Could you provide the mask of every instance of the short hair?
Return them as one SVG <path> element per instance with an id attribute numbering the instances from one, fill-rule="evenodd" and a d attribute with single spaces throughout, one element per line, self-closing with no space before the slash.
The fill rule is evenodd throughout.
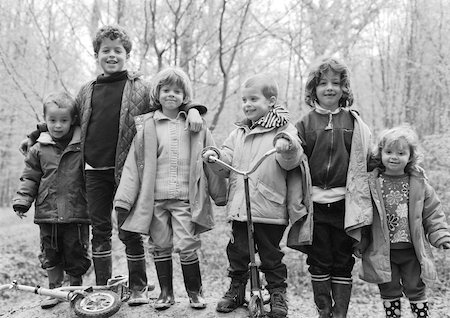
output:
<path id="1" fill-rule="evenodd" d="M 175 67 L 168 67 L 157 73 L 152 82 L 150 90 L 150 103 L 158 109 L 162 107 L 159 100 L 159 95 L 161 87 L 167 85 L 175 85 L 181 88 L 184 93 L 184 97 L 183 102 L 181 106 L 185 106 L 191 102 L 193 97 L 193 91 L 191 82 L 188 75 L 181 68 Z"/>
<path id="2" fill-rule="evenodd" d="M 46 115 L 47 107 L 51 104 L 55 105 L 61 109 L 68 109 L 70 113 L 72 119 L 75 120 L 75 123 L 78 123 L 79 116 L 78 115 L 78 111 L 75 105 L 75 101 L 69 93 L 65 92 L 52 92 L 45 97 L 43 103 L 43 112 L 44 118 Z"/>
<path id="3" fill-rule="evenodd" d="M 98 29 L 94 38 L 93 43 L 94 52 L 98 54 L 102 41 L 107 38 L 113 40 L 120 39 L 121 42 L 125 49 L 127 54 L 131 52 L 132 44 L 129 36 L 126 30 L 122 27 L 118 25 L 106 25 Z"/>
<path id="4" fill-rule="evenodd" d="M 326 58 L 321 60 L 311 68 L 311 71 L 309 72 L 305 88 L 305 103 L 311 107 L 315 107 L 315 103 L 317 100 L 316 89 L 323 75 L 330 71 L 332 71 L 340 75 L 340 85 L 342 89 L 343 94 L 339 102 L 339 107 L 350 107 L 353 103 L 353 93 L 350 84 L 350 72 L 348 68 L 344 63 L 337 60 L 333 58 Z"/>
<path id="5" fill-rule="evenodd" d="M 384 130 L 379 134 L 377 143 L 372 152 L 371 158 L 372 162 L 372 166 L 380 168 L 383 172 L 385 168 L 382 162 L 382 150 L 386 147 L 392 146 L 397 144 L 401 141 L 405 141 L 409 147 L 410 153 L 410 159 L 408 163 L 405 168 L 405 172 L 409 173 L 414 170 L 419 163 L 422 157 L 423 156 L 419 146 L 419 139 L 417 133 L 413 130 L 411 126 L 407 124 L 402 124 L 402 125 L 394 127 L 393 128 Z"/>
<path id="6" fill-rule="evenodd" d="M 259 74 L 257 74 L 250 77 L 245 80 L 242 86 L 243 88 L 247 88 L 255 86 L 260 86 L 262 93 L 263 94 L 265 98 L 269 99 L 273 96 L 278 99 L 278 85 L 276 81 L 270 75 L 263 73 Z"/>

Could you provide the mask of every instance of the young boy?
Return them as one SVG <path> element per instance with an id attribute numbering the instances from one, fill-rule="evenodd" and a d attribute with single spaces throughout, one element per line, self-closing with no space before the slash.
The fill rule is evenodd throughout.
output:
<path id="1" fill-rule="evenodd" d="M 123 215 L 126 220 L 121 229 L 149 235 L 161 291 L 154 308 L 161 310 L 169 308 L 174 302 L 172 276 L 172 252 L 179 253 L 186 290 L 192 308 L 201 309 L 207 307 L 202 292 L 202 283 L 198 255 L 198 251 L 201 245 L 199 234 L 210 229 L 214 226 L 210 194 L 218 205 L 226 205 L 226 179 L 204 171 L 203 162 L 199 160 L 203 147 L 214 145 L 214 141 L 210 132 L 205 126 L 200 132 L 194 133 L 185 130 L 186 113 L 182 110 L 192 97 L 192 85 L 186 73 L 177 68 L 167 68 L 157 74 L 151 92 L 152 103 L 160 108 L 153 113 L 136 117 L 138 131 L 134 139 L 125 164 L 121 180 L 114 201 L 115 208 L 119 215 Z"/>
<path id="2" fill-rule="evenodd" d="M 104 26 L 97 31 L 93 44 L 96 59 L 103 72 L 97 79 L 89 82 L 81 88 L 76 99 L 76 105 L 79 110 L 81 118 L 81 147 L 83 154 L 85 173 L 88 208 L 92 225 L 92 253 L 97 285 L 105 285 L 112 274 L 112 252 L 111 239 L 112 231 L 111 216 L 114 193 L 119 183 L 123 165 L 128 153 L 133 138 L 136 132 L 134 117 L 155 110 L 150 103 L 148 84 L 142 80 L 140 74 L 126 71 L 126 66 L 132 47 L 129 36 L 121 26 Z M 129 286 L 131 290 L 131 295 L 128 305 L 139 305 L 148 303 L 147 292 L 147 281 L 144 249 L 141 234 L 126 231 L 119 229 L 119 238 L 125 245 L 129 275 Z M 199 130 L 202 124 L 202 119 L 196 109 L 189 109 L 190 129 Z M 119 225 L 123 222 L 119 214 L 118 219 Z M 200 108 L 199 111 L 206 112 L 205 108 Z"/>
<path id="3" fill-rule="evenodd" d="M 69 276 L 70 285 L 82 286 L 82 275 L 86 273 L 91 263 L 88 257 L 89 219 L 85 197 L 85 192 L 80 144 L 80 128 L 75 125 L 78 120 L 73 98 L 66 93 L 52 93 L 44 100 L 43 113 L 49 131 L 41 135 L 34 146 L 30 150 L 25 160 L 25 166 L 17 193 L 13 200 L 13 209 L 20 218 L 24 217 L 34 200 L 36 200 L 34 221 L 40 228 L 41 254 L 39 258 L 43 268 L 47 271 L 50 289 L 61 287 L 65 271 Z M 43 309 L 50 308 L 59 303 L 59 299 L 50 297 L 40 302 Z"/>
<path id="4" fill-rule="evenodd" d="M 290 219 L 294 222 L 305 214 L 305 209 L 302 203 L 301 175 L 299 167 L 306 164 L 295 127 L 288 122 L 287 111 L 277 105 L 278 88 L 276 82 L 267 75 L 260 74 L 251 77 L 244 82 L 242 90 L 242 108 L 246 118 L 237 124 L 236 128 L 225 141 L 220 149 L 212 147 L 204 149 L 203 159 L 219 173 L 219 168 L 213 167 L 214 163 L 209 163 L 210 156 L 216 157 L 238 169 L 245 171 L 266 152 L 275 146 L 277 153 L 264 161 L 254 174 L 249 175 L 250 196 L 255 235 L 255 241 L 261 261 L 261 270 L 265 275 L 270 296 L 272 317 L 286 317 L 288 310 L 286 299 L 286 287 L 287 269 L 282 260 L 284 254 L 281 250 L 279 244 Z M 226 172 L 229 179 L 228 219 L 232 222 L 232 238 L 228 243 L 227 252 L 231 282 L 229 289 L 217 306 L 217 312 L 230 312 L 244 304 L 245 288 L 249 275 L 248 267 L 249 255 L 246 219 L 246 208 L 242 176 L 232 172 Z"/>

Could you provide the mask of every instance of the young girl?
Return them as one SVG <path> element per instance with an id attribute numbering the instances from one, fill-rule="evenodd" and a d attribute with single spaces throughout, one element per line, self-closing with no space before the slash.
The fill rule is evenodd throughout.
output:
<path id="1" fill-rule="evenodd" d="M 288 237 L 288 246 L 306 252 L 311 277 L 315 303 L 321 317 L 346 317 L 352 289 L 352 271 L 354 264 L 353 252 L 354 244 L 361 239 L 361 229 L 372 222 L 372 208 L 367 177 L 367 160 L 371 135 L 369 129 L 356 112 L 349 109 L 353 102 L 353 96 L 350 84 L 348 68 L 342 63 L 334 59 L 325 59 L 309 73 L 305 91 L 305 102 L 313 109 L 296 124 L 305 153 L 308 157 L 312 181 L 311 197 L 314 213 L 292 227 Z M 300 237 L 306 238 L 301 242 Z"/>
<path id="2" fill-rule="evenodd" d="M 46 97 L 43 108 L 44 118 L 48 128 L 48 133 L 42 133 L 36 143 L 30 150 L 25 160 L 25 166 L 17 193 L 13 200 L 13 208 L 17 215 L 22 218 L 36 199 L 35 208 L 34 222 L 39 225 L 40 231 L 41 254 L 39 258 L 43 269 L 47 271 L 50 289 L 62 286 L 65 271 L 69 276 L 70 285 L 82 285 L 82 277 L 91 265 L 88 255 L 89 235 L 89 219 L 87 208 L 80 145 L 81 130 L 76 124 L 78 118 L 74 100 L 68 93 L 53 93 Z M 41 307 L 45 309 L 52 307 L 60 302 L 57 298 L 50 297 L 42 301 Z"/>
<path id="3" fill-rule="evenodd" d="M 119 224 L 123 230 L 149 235 L 161 292 L 155 303 L 155 309 L 168 309 L 174 302 L 172 275 L 172 251 L 179 253 L 186 290 L 189 297 L 191 307 L 199 309 L 207 307 L 202 294 L 202 284 L 197 252 L 201 245 L 199 234 L 213 228 L 212 208 L 209 196 L 212 196 L 216 204 L 224 205 L 226 201 L 226 185 L 225 180 L 204 169 L 200 156 L 203 147 L 215 145 L 212 136 L 205 123 L 200 131 L 196 133 L 185 130 L 187 113 L 181 109 L 191 102 L 192 94 L 191 83 L 186 73 L 176 68 L 168 68 L 158 73 L 150 93 L 151 100 L 157 109 L 154 113 L 138 116 L 136 120 L 137 132 L 126 160 L 120 183 L 113 203 L 123 224 Z"/>
<path id="4" fill-rule="evenodd" d="M 400 299 L 403 293 L 408 297 L 415 317 L 429 317 L 427 300 L 425 290 L 425 284 L 431 284 L 437 279 L 436 272 L 433 264 L 430 244 L 438 248 L 450 249 L 450 233 L 444 212 L 434 190 L 428 182 L 422 169 L 417 165 L 419 156 L 418 145 L 418 138 L 414 131 L 408 126 L 400 126 L 385 131 L 381 134 L 373 156 L 376 167 L 371 173 L 370 186 L 374 204 L 374 217 L 370 244 L 364 253 L 362 259 L 361 278 L 369 282 L 378 284 L 381 296 L 386 312 L 386 317 L 401 317 Z"/>

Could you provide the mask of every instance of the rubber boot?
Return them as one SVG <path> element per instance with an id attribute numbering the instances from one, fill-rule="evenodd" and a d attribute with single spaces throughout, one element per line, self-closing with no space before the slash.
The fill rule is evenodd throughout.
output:
<path id="1" fill-rule="evenodd" d="M 111 251 L 106 251 L 104 252 L 96 252 L 98 253 L 93 252 L 93 262 L 96 280 L 96 285 L 99 286 L 103 286 L 107 285 L 107 281 L 111 278 L 112 274 L 112 260 Z M 102 256 L 98 256 L 98 254 L 106 254 Z"/>
<path id="2" fill-rule="evenodd" d="M 64 273 L 63 269 L 61 265 L 57 265 L 55 266 L 47 269 L 48 278 L 49 282 L 49 289 L 52 289 L 61 287 L 64 277 Z M 60 299 L 50 296 L 43 300 L 42 300 L 40 305 L 42 309 L 48 309 L 53 307 L 57 305 L 57 304 L 62 301 Z"/>
<path id="3" fill-rule="evenodd" d="M 384 299 L 383 302 L 383 306 L 385 310 L 386 314 L 386 318 L 400 318 L 401 316 L 401 302 L 399 298 L 395 299 L 390 299 L 392 300 Z"/>
<path id="4" fill-rule="evenodd" d="M 82 276 L 73 276 L 69 275 L 69 282 L 70 286 L 82 286 Z"/>
<path id="5" fill-rule="evenodd" d="M 218 303 L 216 309 L 217 312 L 226 313 L 232 312 L 232 311 L 241 306 L 245 303 L 245 292 L 247 280 L 244 281 L 232 279 L 229 289 Z"/>
<path id="6" fill-rule="evenodd" d="M 429 311 L 428 302 L 426 301 L 410 301 L 410 303 L 411 309 L 414 315 L 414 317 L 421 317 L 419 318 L 425 317 L 429 317 Z"/>
<path id="7" fill-rule="evenodd" d="M 331 297 L 331 282 L 330 278 L 321 281 L 317 280 L 312 280 L 312 286 L 314 297 L 314 301 L 319 314 L 319 318 L 326 318 L 331 317 L 332 300 Z"/>
<path id="8" fill-rule="evenodd" d="M 269 290 L 270 296 L 270 306 L 271 310 L 270 315 L 271 318 L 282 318 L 287 317 L 288 311 L 288 307 L 286 299 L 286 292 L 285 288 L 276 288 L 278 289 Z"/>
<path id="9" fill-rule="evenodd" d="M 161 261 L 155 262 L 156 269 L 161 292 L 158 298 L 155 303 L 154 308 L 160 310 L 164 310 L 169 308 L 174 304 L 173 283 L 173 267 L 172 260 L 168 260 L 166 261 Z"/>
<path id="10" fill-rule="evenodd" d="M 182 264 L 182 269 L 186 291 L 188 295 L 191 307 L 195 309 L 202 309 L 206 308 L 206 302 L 203 297 L 202 290 L 202 283 L 199 263 L 198 261 L 192 264 Z"/>
<path id="11" fill-rule="evenodd" d="M 343 318 L 347 317 L 347 313 L 350 300 L 351 297 L 352 285 L 351 283 L 336 283 L 332 282 L 331 286 L 334 303 L 334 305 L 332 308 L 332 318 Z"/>
<path id="12" fill-rule="evenodd" d="M 131 293 L 128 303 L 129 306 L 137 306 L 149 303 L 146 271 L 145 255 L 144 258 L 135 260 L 132 256 L 127 255 L 127 259 L 129 275 L 129 286 Z"/>

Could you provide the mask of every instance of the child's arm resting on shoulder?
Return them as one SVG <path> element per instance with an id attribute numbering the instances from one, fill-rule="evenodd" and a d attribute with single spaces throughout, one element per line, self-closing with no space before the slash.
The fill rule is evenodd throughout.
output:
<path id="1" fill-rule="evenodd" d="M 286 170 L 291 170 L 300 165 L 302 157 L 304 154 L 303 149 L 301 146 L 301 142 L 295 129 L 291 131 L 285 130 L 277 133 L 273 140 L 273 144 L 276 150 L 277 150 L 276 159 L 282 168 Z"/>
<path id="2" fill-rule="evenodd" d="M 188 129 L 195 132 L 199 132 L 202 128 L 204 123 L 203 118 L 200 116 L 203 115 L 207 112 L 207 108 L 203 105 L 198 103 L 192 102 L 185 106 L 185 109 L 188 114 L 186 122 L 186 129 Z"/>
<path id="3" fill-rule="evenodd" d="M 26 136 L 28 137 L 23 140 L 22 140 L 19 146 L 19 151 L 24 155 L 26 155 L 28 151 L 36 142 L 36 141 L 39 137 L 41 132 L 43 132 L 48 131 L 47 126 L 45 123 L 38 123 L 37 125 L 37 129 L 33 131 L 29 134 Z"/>

